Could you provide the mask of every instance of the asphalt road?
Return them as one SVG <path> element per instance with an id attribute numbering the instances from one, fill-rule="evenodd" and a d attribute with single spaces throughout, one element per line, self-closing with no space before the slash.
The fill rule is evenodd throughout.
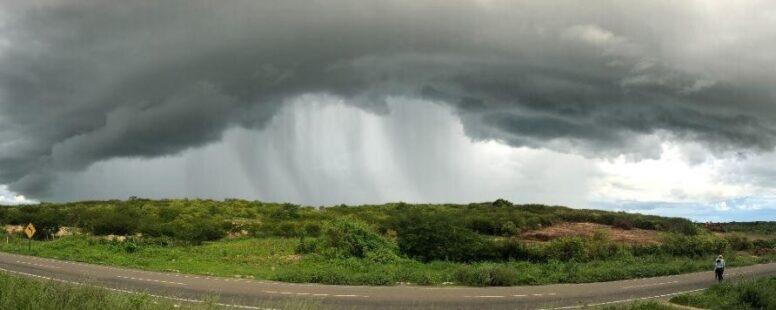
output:
<path id="1" fill-rule="evenodd" d="M 584 306 L 623 302 L 637 299 L 656 298 L 704 289 L 714 283 L 714 275 L 712 271 L 671 276 L 585 284 L 564 284 L 537 286 L 497 287 L 478 288 L 472 287 L 444 287 L 398 286 L 385 287 L 297 284 L 233 278 L 200 276 L 181 274 L 143 271 L 4 253 L 0 252 L 0 271 L 12 274 L 71 283 L 86 283 L 123 291 L 141 291 L 167 298 L 193 302 L 216 295 L 223 305 L 247 309 L 283 308 L 298 304 L 320 305 L 326 308 L 345 309 L 570 309 Z M 776 263 L 736 268 L 730 268 L 725 272 L 728 279 L 776 275 Z"/>

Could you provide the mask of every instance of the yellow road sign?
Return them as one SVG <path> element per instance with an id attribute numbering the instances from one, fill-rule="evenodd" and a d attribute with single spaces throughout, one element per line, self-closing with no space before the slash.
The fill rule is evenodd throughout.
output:
<path id="1" fill-rule="evenodd" d="M 31 223 L 30 223 L 25 227 L 24 232 L 30 240 L 32 238 L 36 231 L 36 230 L 33 224 Z"/>

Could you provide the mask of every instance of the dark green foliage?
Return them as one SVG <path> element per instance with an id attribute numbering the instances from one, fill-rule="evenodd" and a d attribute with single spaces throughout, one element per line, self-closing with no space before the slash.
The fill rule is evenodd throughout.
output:
<path id="1" fill-rule="evenodd" d="M 372 231 L 368 225 L 354 218 L 346 217 L 330 223 L 325 227 L 320 241 L 319 250 L 330 256 L 344 258 L 348 257 L 365 258 L 371 255 L 395 256 L 396 250 L 396 245 L 392 242 Z"/>
<path id="2" fill-rule="evenodd" d="M 126 212 L 122 212 L 114 209 L 100 214 L 91 220 L 91 232 L 97 235 L 107 235 L 111 234 L 118 235 L 127 235 L 135 233 L 139 224 L 137 216 Z"/>
<path id="3" fill-rule="evenodd" d="M 552 240 L 545 250 L 546 252 L 546 256 L 563 261 L 585 261 L 588 259 L 589 255 L 588 249 L 584 240 L 579 237 L 564 237 Z"/>
<path id="4" fill-rule="evenodd" d="M 716 223 L 709 225 L 709 228 L 717 231 L 730 232 L 744 232 L 749 233 L 772 234 L 776 234 L 776 222 L 755 221 L 757 222 L 742 222 L 720 223 Z"/>
<path id="5" fill-rule="evenodd" d="M 454 275 L 454 279 L 458 282 L 466 285 L 477 286 L 509 286 L 517 284 L 516 282 L 518 274 L 517 270 L 506 266 L 494 265 L 480 265 L 478 266 L 464 265 L 455 270 Z"/>
<path id="6" fill-rule="evenodd" d="M 624 256 L 670 255 L 698 257 L 733 250 L 755 250 L 768 251 L 776 246 L 776 240 L 751 240 L 741 237 L 718 238 L 705 232 L 700 226 L 685 219 L 596 210 L 583 210 L 541 205 L 517 205 L 505 200 L 463 205 L 442 204 L 434 205 L 415 205 L 400 203 L 354 207 L 344 205 L 322 208 L 307 207 L 291 204 L 266 203 L 231 199 L 223 201 L 203 200 L 151 200 L 136 198 L 126 201 L 91 201 L 63 204 L 43 204 L 28 206 L 0 208 L 0 223 L 23 225 L 32 221 L 40 231 L 35 238 L 46 239 L 62 226 L 74 227 L 92 235 L 136 235 L 172 243 L 194 244 L 221 239 L 230 234 L 235 236 L 304 238 L 299 247 L 299 253 L 320 253 L 333 244 L 323 245 L 325 232 L 324 225 L 346 218 L 365 225 L 368 239 L 374 237 L 394 245 L 398 250 L 374 251 L 370 259 L 377 261 L 395 259 L 389 253 L 426 262 L 439 261 L 473 262 L 478 261 L 521 261 L 544 262 L 552 260 L 581 262 Z M 607 236 L 566 238 L 542 244 L 524 244 L 518 238 L 522 231 L 542 228 L 562 222 L 589 222 L 610 225 L 626 229 L 654 229 L 667 233 L 665 244 L 628 246 L 611 242 Z M 725 229 L 768 231 L 772 225 L 765 223 L 735 223 Z M 339 255 L 368 258 L 365 252 L 337 252 Z"/>
<path id="7" fill-rule="evenodd" d="M 738 235 L 730 235 L 725 237 L 729 244 L 731 249 L 738 251 L 743 251 L 753 249 L 754 245 L 747 237 Z"/>
<path id="8" fill-rule="evenodd" d="M 443 213 L 431 212 L 417 208 L 406 210 L 396 223 L 397 241 L 400 251 L 407 256 L 421 261 L 444 260 L 465 262 L 488 258 L 493 256 L 488 246 L 487 240 L 473 231 L 459 224 L 453 216 Z"/>
<path id="9" fill-rule="evenodd" d="M 724 239 L 715 237 L 709 234 L 690 236 L 674 234 L 665 237 L 662 248 L 665 252 L 673 255 L 694 256 L 700 256 L 706 254 L 716 253 L 721 254 L 727 251 L 729 247 L 728 241 Z"/>
<path id="10" fill-rule="evenodd" d="M 304 236 L 313 237 L 317 237 L 321 235 L 321 233 L 322 229 L 320 225 L 316 223 L 305 223 L 302 230 L 303 230 L 303 234 Z"/>
<path id="11" fill-rule="evenodd" d="M 199 244 L 205 241 L 211 241 L 220 239 L 224 237 L 227 231 L 225 226 L 227 226 L 224 222 L 217 219 L 209 218 L 203 216 L 183 220 L 183 219 L 176 220 L 169 226 L 171 229 L 171 235 L 180 239 L 189 241 L 195 244 Z"/>

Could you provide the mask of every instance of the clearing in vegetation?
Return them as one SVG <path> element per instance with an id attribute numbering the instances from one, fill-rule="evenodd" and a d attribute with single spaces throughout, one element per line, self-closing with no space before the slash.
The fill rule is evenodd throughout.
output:
<path id="1" fill-rule="evenodd" d="M 592 237 L 598 232 L 602 231 L 608 235 L 612 241 L 622 243 L 636 245 L 642 245 L 649 244 L 656 245 L 660 244 L 660 235 L 658 231 L 626 227 L 622 228 L 607 225 L 592 223 L 579 223 L 567 222 L 554 225 L 538 230 L 532 230 L 521 233 L 521 237 L 525 240 L 547 241 L 564 237 L 583 236 L 588 237 Z"/>

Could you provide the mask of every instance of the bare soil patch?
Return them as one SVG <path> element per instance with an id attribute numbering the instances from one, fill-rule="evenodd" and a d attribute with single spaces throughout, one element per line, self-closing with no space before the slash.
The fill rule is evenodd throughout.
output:
<path id="1" fill-rule="evenodd" d="M 592 236 L 596 231 L 601 230 L 606 231 L 612 241 L 629 244 L 661 244 L 658 231 L 638 229 L 632 229 L 628 230 L 617 228 L 607 225 L 592 223 L 563 223 L 536 230 L 522 232 L 521 237 L 526 240 L 545 241 L 568 236 Z"/>

